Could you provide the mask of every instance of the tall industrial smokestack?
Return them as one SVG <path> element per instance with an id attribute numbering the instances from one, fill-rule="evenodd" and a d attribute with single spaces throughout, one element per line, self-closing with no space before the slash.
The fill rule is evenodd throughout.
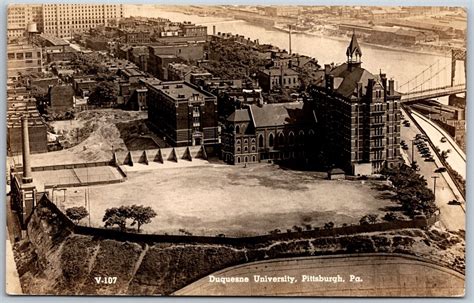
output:
<path id="1" fill-rule="evenodd" d="M 213 34 L 215 37 L 216 33 L 216 25 L 213 25 Z"/>
<path id="2" fill-rule="evenodd" d="M 28 119 L 26 115 L 24 115 L 21 120 L 22 126 L 22 151 L 23 167 L 23 171 L 22 182 L 25 183 L 30 183 L 33 181 L 32 176 L 30 158 L 29 134 L 28 125 Z"/>
<path id="3" fill-rule="evenodd" d="M 291 24 L 287 26 L 289 26 L 289 53 L 291 56 L 292 52 L 291 37 L 292 31 L 291 33 L 292 27 L 291 29 Z"/>

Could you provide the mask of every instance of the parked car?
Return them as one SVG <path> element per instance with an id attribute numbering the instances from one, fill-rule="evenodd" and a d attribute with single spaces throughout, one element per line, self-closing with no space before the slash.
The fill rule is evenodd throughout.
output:
<path id="1" fill-rule="evenodd" d="M 428 162 L 435 162 L 435 161 L 433 157 L 428 157 L 430 158 L 425 158 L 425 161 Z"/>
<path id="2" fill-rule="evenodd" d="M 447 142 L 447 141 L 446 137 L 442 137 L 440 141 L 443 143 Z"/>
<path id="3" fill-rule="evenodd" d="M 409 147 L 405 145 L 403 146 L 402 147 L 403 150 L 408 150 L 409 148 Z"/>
<path id="4" fill-rule="evenodd" d="M 457 200 L 453 200 L 455 199 L 451 200 L 447 203 L 450 205 L 462 205 L 460 204 L 462 203 Z"/>
<path id="5" fill-rule="evenodd" d="M 438 173 L 442 173 L 447 171 L 448 170 L 444 167 L 440 167 L 438 168 L 433 172 Z"/>

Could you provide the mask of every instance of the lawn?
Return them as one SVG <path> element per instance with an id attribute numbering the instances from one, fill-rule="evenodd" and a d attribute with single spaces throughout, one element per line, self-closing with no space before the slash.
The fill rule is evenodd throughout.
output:
<path id="1" fill-rule="evenodd" d="M 302 226 L 306 224 L 321 226 L 330 221 L 334 222 L 337 227 L 343 224 L 357 224 L 360 218 L 368 213 L 383 216 L 386 207 L 397 205 L 389 199 L 383 199 L 372 181 L 332 181 L 323 179 L 320 173 L 285 170 L 273 165 L 260 165 L 243 167 L 214 164 L 205 166 L 159 169 L 130 172 L 127 181 L 117 184 L 89 187 L 91 210 L 91 225 L 96 226 L 103 226 L 102 217 L 107 208 L 124 205 L 139 204 L 152 207 L 158 214 L 151 223 L 143 226 L 143 232 L 179 234 L 179 230 L 183 229 L 196 235 L 214 235 L 222 233 L 229 236 L 265 234 L 274 229 L 285 231 L 295 225 Z M 66 194 L 66 201 L 61 195 L 56 198 L 63 208 L 84 205 L 85 188 L 69 188 Z M 87 223 L 85 218 L 83 224 Z"/>

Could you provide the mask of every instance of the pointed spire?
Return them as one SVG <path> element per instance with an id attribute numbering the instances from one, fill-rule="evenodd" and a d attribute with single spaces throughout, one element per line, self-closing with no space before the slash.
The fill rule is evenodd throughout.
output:
<path id="1" fill-rule="evenodd" d="M 362 54 L 360 47 L 355 34 L 355 31 L 353 31 L 352 37 L 349 45 L 346 51 L 346 55 L 348 60 L 348 63 L 360 63 L 360 61 Z"/>

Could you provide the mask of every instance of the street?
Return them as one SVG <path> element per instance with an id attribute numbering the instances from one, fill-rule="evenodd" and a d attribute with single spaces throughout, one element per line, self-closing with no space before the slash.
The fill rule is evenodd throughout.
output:
<path id="1" fill-rule="evenodd" d="M 436 188 L 435 193 L 437 206 L 440 210 L 440 222 L 447 230 L 457 230 L 461 229 L 465 230 L 465 211 L 462 205 L 449 205 L 448 202 L 454 199 L 459 201 L 463 201 L 461 196 L 447 172 L 441 173 L 436 173 L 434 172 L 437 168 L 442 166 L 441 162 L 429 144 L 428 147 L 436 162 L 425 162 L 424 159 L 419 152 L 415 145 L 413 149 L 414 151 L 413 160 L 417 162 L 420 169 L 419 173 L 427 179 L 428 187 L 434 191 L 434 177 L 438 177 L 436 180 Z M 412 124 L 408 127 L 401 125 L 401 140 L 405 141 L 409 147 L 408 150 L 402 150 L 411 162 L 412 156 L 412 141 L 417 133 L 422 133 L 403 109 L 401 110 L 404 116 Z"/>

